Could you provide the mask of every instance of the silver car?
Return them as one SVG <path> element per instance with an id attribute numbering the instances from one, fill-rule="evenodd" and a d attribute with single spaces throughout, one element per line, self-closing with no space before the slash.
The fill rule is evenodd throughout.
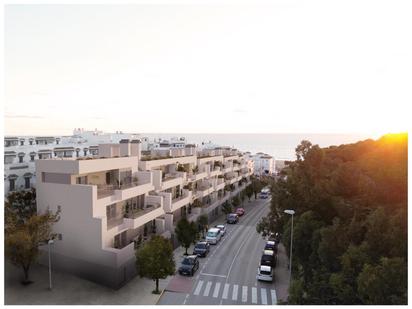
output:
<path id="1" fill-rule="evenodd" d="M 226 230 L 226 226 L 222 224 L 214 226 L 219 229 L 220 229 L 221 236 L 223 237 L 225 234 Z"/>

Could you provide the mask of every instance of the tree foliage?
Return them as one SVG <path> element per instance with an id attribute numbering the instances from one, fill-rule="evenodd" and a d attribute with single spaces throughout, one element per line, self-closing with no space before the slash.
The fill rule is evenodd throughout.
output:
<path id="1" fill-rule="evenodd" d="M 22 268 L 24 273 L 24 284 L 30 283 L 29 276 L 30 267 L 34 264 L 40 255 L 39 246 L 47 244 L 48 240 L 54 239 L 56 235 L 52 231 L 52 225 L 60 219 L 60 212 L 59 210 L 55 213 L 48 211 L 42 214 L 36 214 L 29 216 L 27 211 L 20 211 L 6 210 L 5 215 L 5 254 L 12 264 Z"/>
<path id="2" fill-rule="evenodd" d="M 303 141 L 296 148 L 296 161 L 290 162 L 272 187 L 271 214 L 257 225 L 257 230 L 262 233 L 277 232 L 282 231 L 284 245 L 289 253 L 290 233 L 290 216 L 282 215 L 285 209 L 295 209 L 293 249 L 293 280 L 289 296 L 289 303 L 302 304 L 407 304 L 406 288 L 407 258 L 407 134 L 385 135 L 378 140 L 367 140 L 351 144 L 322 148 L 307 141 Z"/>
<path id="3" fill-rule="evenodd" d="M 189 222 L 184 216 L 183 218 L 179 220 L 176 226 L 175 231 L 177 238 L 179 242 L 185 249 L 185 253 L 187 256 L 187 250 L 190 246 L 190 245 L 196 241 L 198 234 L 198 229 L 195 223 L 193 222 Z"/>
<path id="4" fill-rule="evenodd" d="M 222 204 L 221 208 L 222 212 L 227 215 L 228 214 L 232 213 L 233 212 L 233 208 L 231 204 L 231 202 L 230 204 L 227 200 Z"/>
<path id="5" fill-rule="evenodd" d="M 159 294 L 159 279 L 165 279 L 166 277 L 175 273 L 175 262 L 173 256 L 173 249 L 170 241 L 162 236 L 154 235 L 142 248 L 136 251 L 136 263 L 138 270 L 140 276 L 154 280 L 156 282 L 156 286 L 154 293 Z"/>

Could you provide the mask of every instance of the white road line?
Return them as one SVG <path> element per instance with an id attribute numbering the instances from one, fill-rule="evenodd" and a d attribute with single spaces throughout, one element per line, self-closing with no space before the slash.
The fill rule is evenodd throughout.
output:
<path id="1" fill-rule="evenodd" d="M 222 299 L 227 299 L 228 295 L 229 287 L 230 285 L 227 283 L 226 282 L 223 290 Z"/>
<path id="2" fill-rule="evenodd" d="M 184 300 L 183 304 L 186 304 L 187 300 L 189 296 L 189 294 L 186 294 L 186 296 Z"/>
<path id="3" fill-rule="evenodd" d="M 212 282 L 208 281 L 206 285 L 206 286 L 203 296 L 208 296 L 211 288 Z"/>
<path id="4" fill-rule="evenodd" d="M 276 305 L 277 303 L 277 299 L 276 292 L 275 290 L 271 290 L 271 293 L 272 305 Z"/>
<path id="5" fill-rule="evenodd" d="M 267 293 L 265 288 L 261 288 L 261 301 L 263 305 L 267 305 Z"/>
<path id="6" fill-rule="evenodd" d="M 219 277 L 226 278 L 226 276 L 225 275 L 221 275 L 213 274 L 205 273 L 201 272 L 200 275 L 210 276 Z"/>
<path id="7" fill-rule="evenodd" d="M 200 293 L 200 291 L 202 287 L 204 282 L 201 280 L 200 279 L 193 294 L 195 295 L 199 295 Z"/>
<path id="8" fill-rule="evenodd" d="M 215 284 L 215 288 L 213 293 L 213 297 L 216 298 L 217 298 L 220 290 L 220 286 L 221 284 L 222 283 L 218 282 Z"/>
<path id="9" fill-rule="evenodd" d="M 252 287 L 252 302 L 253 304 L 257 304 L 257 289 L 256 287 Z"/>
<path id="10" fill-rule="evenodd" d="M 233 287 L 232 296 L 232 300 L 237 300 L 238 294 L 238 285 L 234 285 Z"/>
<path id="11" fill-rule="evenodd" d="M 247 286 L 243 286 L 242 289 L 242 302 L 246 302 L 247 300 L 247 296 L 248 288 Z"/>

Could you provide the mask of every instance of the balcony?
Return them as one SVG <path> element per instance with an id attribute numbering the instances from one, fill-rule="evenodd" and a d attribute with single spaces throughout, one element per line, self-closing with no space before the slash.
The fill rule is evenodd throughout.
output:
<path id="1" fill-rule="evenodd" d="M 207 177 L 209 175 L 205 172 L 198 172 L 200 173 L 193 174 L 188 177 L 188 181 L 191 182 L 195 181 L 200 180 Z"/>
<path id="2" fill-rule="evenodd" d="M 214 169 L 214 170 L 209 173 L 209 177 L 214 177 L 222 174 L 221 168 L 217 166 Z"/>
<path id="3" fill-rule="evenodd" d="M 182 196 L 178 198 L 172 200 L 171 206 L 172 204 L 171 211 L 174 211 L 190 203 L 192 198 L 192 192 L 187 190 L 184 190 L 184 192 Z"/>
<path id="4" fill-rule="evenodd" d="M 223 178 L 218 178 L 217 183 L 215 187 L 215 189 L 216 191 L 224 189 L 225 185 L 225 182 Z"/>
<path id="5" fill-rule="evenodd" d="M 233 167 L 233 171 L 239 171 L 240 169 L 240 165 L 238 164 L 234 164 Z"/>
<path id="6" fill-rule="evenodd" d="M 164 178 L 162 180 L 161 189 L 159 190 L 163 191 L 173 187 L 175 187 L 179 185 L 183 185 L 184 180 L 185 176 L 184 178 L 185 173 L 177 172 L 179 173 L 171 174 L 166 174 Z"/>
<path id="7" fill-rule="evenodd" d="M 146 179 L 144 180 L 134 181 L 119 185 L 115 184 L 103 185 L 97 185 L 97 199 L 101 199 L 111 197 L 110 201 L 117 200 L 122 200 L 146 193 L 154 189 L 150 179 Z"/>
<path id="8" fill-rule="evenodd" d="M 153 203 L 155 204 L 146 205 L 145 208 L 141 209 L 135 210 L 130 211 L 124 214 L 124 220 L 126 224 L 129 229 L 134 229 L 147 223 L 151 221 L 164 214 L 164 211 L 161 203 Z"/>
<path id="9" fill-rule="evenodd" d="M 200 198 L 204 197 L 208 195 L 214 191 L 213 185 L 211 184 L 205 184 L 207 185 L 198 186 L 198 189 L 196 191 L 196 198 Z"/>

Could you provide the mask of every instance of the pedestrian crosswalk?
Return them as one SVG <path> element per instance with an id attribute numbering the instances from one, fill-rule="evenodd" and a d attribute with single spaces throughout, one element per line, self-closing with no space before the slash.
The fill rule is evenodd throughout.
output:
<path id="1" fill-rule="evenodd" d="M 223 300 L 230 300 L 235 301 L 241 303 L 246 303 L 268 305 L 275 305 L 277 302 L 276 290 L 260 287 L 251 287 L 242 285 L 208 281 L 199 280 L 195 286 L 194 290 L 193 295 L 198 296 L 203 296 L 207 297 L 220 298 Z"/>

